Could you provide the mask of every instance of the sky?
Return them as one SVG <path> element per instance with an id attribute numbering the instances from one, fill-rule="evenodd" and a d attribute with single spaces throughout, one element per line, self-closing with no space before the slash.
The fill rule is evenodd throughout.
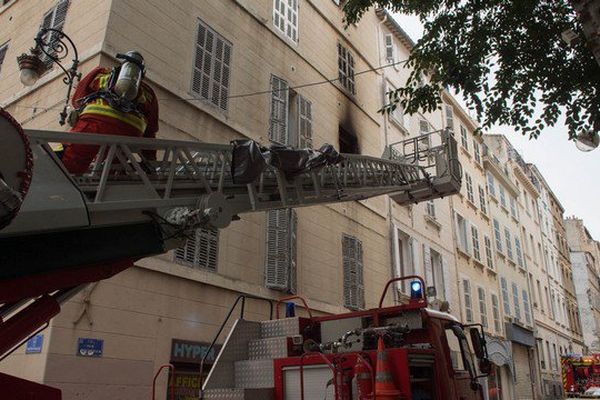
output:
<path id="1" fill-rule="evenodd" d="M 593 177 L 596 172 L 600 173 L 600 148 L 587 153 L 579 151 L 573 142 L 568 140 L 567 130 L 560 118 L 558 123 L 553 127 L 545 129 L 538 139 L 531 140 L 517 132 L 511 126 L 497 126 L 488 133 L 504 134 L 510 141 L 526 162 L 535 163 L 565 210 L 564 217 L 573 216 L 583 219 L 586 226 L 595 239 L 600 240 L 600 203 L 600 179 Z M 395 18 L 406 32 L 416 41 L 422 35 L 423 27 L 417 17 L 398 14 L 394 14 Z"/>

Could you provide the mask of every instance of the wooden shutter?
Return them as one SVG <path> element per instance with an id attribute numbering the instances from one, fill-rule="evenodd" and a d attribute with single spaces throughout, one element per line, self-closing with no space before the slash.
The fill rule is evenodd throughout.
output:
<path id="1" fill-rule="evenodd" d="M 364 308 L 364 295 L 363 256 L 362 243 L 357 238 L 347 235 L 343 235 L 342 242 L 343 263 L 344 303 L 345 307 L 352 309 L 360 309 Z"/>
<path id="2" fill-rule="evenodd" d="M 269 138 L 272 141 L 284 145 L 288 145 L 288 112 L 289 108 L 288 104 L 289 92 L 289 87 L 286 81 L 275 76 L 271 76 L 271 102 L 270 115 Z"/>
<path id="3" fill-rule="evenodd" d="M 390 63 L 394 62 L 395 58 L 394 44 L 393 39 L 393 35 L 391 34 L 386 34 L 385 37 L 386 60 L 386 61 Z"/>
<path id="4" fill-rule="evenodd" d="M 0 70 L 1 72 L 2 65 L 5 58 L 6 54 L 8 50 L 8 43 L 4 44 L 5 45 L 0 46 Z"/>
<path id="5" fill-rule="evenodd" d="M 296 293 L 296 263 L 297 251 L 296 247 L 297 215 L 295 211 L 291 209 L 282 209 L 280 210 L 272 210 L 267 212 L 267 243 L 265 269 L 265 284 L 268 288 Z"/>
<path id="6" fill-rule="evenodd" d="M 417 275 L 422 276 L 423 272 L 421 271 L 423 271 L 421 267 L 420 247 L 419 243 L 416 239 L 412 238 L 410 238 L 410 243 L 412 259 L 413 271 L 415 275 Z"/>
<path id="7" fill-rule="evenodd" d="M 183 246 L 175 249 L 175 260 L 180 261 L 191 266 L 216 271 L 218 263 L 218 241 L 219 233 L 218 229 L 209 227 L 204 227 L 196 230 L 191 238 L 187 239 Z"/>
<path id="8" fill-rule="evenodd" d="M 230 71 L 231 52 L 232 46 L 217 34 L 215 40 L 214 63 L 212 71 L 212 94 L 211 101 L 214 105 L 218 106 L 223 110 L 227 110 L 228 98 L 229 77 Z"/>
<path id="9" fill-rule="evenodd" d="M 450 286 L 451 282 L 449 267 L 447 259 L 441 256 L 442 275 L 444 280 L 443 285 L 444 290 L 443 297 L 446 300 L 451 304 L 455 304 L 453 300 Z"/>
<path id="10" fill-rule="evenodd" d="M 433 268 L 431 260 L 431 252 L 430 247 L 424 244 L 423 247 L 423 263 L 425 272 L 425 276 L 426 286 L 436 286 L 433 278 Z"/>
<path id="11" fill-rule="evenodd" d="M 300 148 L 312 148 L 312 104 L 308 100 L 301 96 L 298 96 L 298 132 L 299 142 L 298 144 Z"/>
<path id="12" fill-rule="evenodd" d="M 49 28 L 62 31 L 64 26 L 69 5 L 69 0 L 59 0 L 55 6 L 44 15 L 40 28 L 41 29 L 45 29 Z M 43 38 L 50 44 L 46 50 L 50 53 L 55 53 L 52 49 L 52 44 L 58 39 L 58 35 L 54 32 L 50 32 Z M 54 61 L 44 54 L 40 58 L 48 68 L 52 67 Z"/>

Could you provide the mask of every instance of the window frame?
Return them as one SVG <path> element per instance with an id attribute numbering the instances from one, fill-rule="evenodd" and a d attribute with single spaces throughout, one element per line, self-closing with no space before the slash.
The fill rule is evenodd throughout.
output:
<path id="1" fill-rule="evenodd" d="M 273 13 L 272 15 L 274 28 L 286 39 L 291 41 L 295 44 L 298 44 L 299 40 L 299 0 L 273 0 Z M 277 4 L 283 5 L 283 10 L 277 8 Z M 281 21 L 283 26 L 277 23 L 276 20 Z M 289 1 L 293 2 L 292 6 L 288 5 Z M 292 16 L 292 21 L 288 20 L 290 15 Z"/>
<path id="2" fill-rule="evenodd" d="M 348 47 L 344 46 L 341 42 L 337 42 L 338 62 L 338 78 L 337 80 L 341 88 L 343 88 L 349 95 L 355 96 L 356 94 L 355 65 L 354 56 Z"/>

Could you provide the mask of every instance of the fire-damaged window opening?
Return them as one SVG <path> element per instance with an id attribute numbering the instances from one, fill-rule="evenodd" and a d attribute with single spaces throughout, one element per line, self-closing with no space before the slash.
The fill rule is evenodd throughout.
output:
<path id="1" fill-rule="evenodd" d="M 44 14 L 40 28 L 41 29 L 53 29 L 61 31 L 64 26 L 70 1 L 68 0 L 59 0 L 56 5 Z M 58 34 L 54 32 L 49 32 L 47 37 L 44 38 L 46 42 L 50 43 L 49 49 L 46 50 L 51 54 L 55 51 L 52 50 L 52 43 L 58 40 Z M 40 57 L 48 69 L 51 69 L 54 63 L 55 62 L 46 55 L 44 54 Z"/>
<path id="2" fill-rule="evenodd" d="M 283 79 L 273 75 L 271 77 L 271 97 L 269 127 L 269 141 L 283 145 L 302 148 L 312 148 L 312 103 L 306 98 L 290 88 L 288 82 Z"/>
<path id="3" fill-rule="evenodd" d="M 354 133 L 349 131 L 345 129 L 341 126 L 339 126 L 339 149 L 340 153 L 360 154 L 360 149 L 358 139 Z"/>
<path id="4" fill-rule="evenodd" d="M 174 260 L 178 263 L 201 269 L 205 269 L 216 272 L 217 269 L 218 253 L 219 230 L 215 228 L 204 227 L 196 230 L 192 236 L 188 239 L 182 247 L 175 249 L 174 256 Z"/>

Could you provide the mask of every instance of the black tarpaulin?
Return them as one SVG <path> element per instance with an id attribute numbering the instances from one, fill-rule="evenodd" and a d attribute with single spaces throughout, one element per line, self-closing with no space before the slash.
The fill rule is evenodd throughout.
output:
<path id="1" fill-rule="evenodd" d="M 264 170 L 267 165 L 273 166 L 283 172 L 286 178 L 291 180 L 298 175 L 328 165 L 333 165 L 339 163 L 342 159 L 342 157 L 331 144 L 324 144 L 319 150 L 307 149 L 298 149 L 282 146 L 263 147 L 253 140 L 236 140 L 232 142 L 233 147 L 232 168 L 232 176 L 234 184 L 245 184 L 250 183 L 257 179 Z"/>

